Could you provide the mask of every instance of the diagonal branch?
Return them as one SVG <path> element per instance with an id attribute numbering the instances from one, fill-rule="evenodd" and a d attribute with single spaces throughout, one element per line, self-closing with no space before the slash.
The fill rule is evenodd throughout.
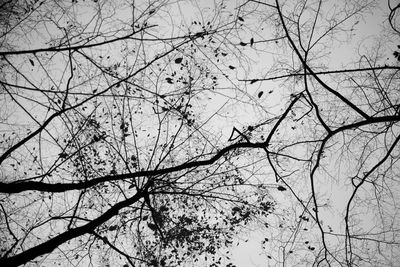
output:
<path id="1" fill-rule="evenodd" d="M 0 258 L 0 266 L 6 266 L 10 267 L 17 266 L 24 264 L 40 256 L 51 252 L 59 246 L 66 242 L 75 238 L 89 233 L 93 233 L 95 229 L 108 220 L 117 215 L 120 210 L 139 201 L 143 196 L 144 198 L 145 191 L 139 191 L 132 197 L 118 203 L 113 206 L 104 213 L 95 219 L 88 223 L 82 226 L 75 228 L 69 230 L 47 241 L 18 254 L 10 257 L 6 257 Z"/>
<path id="2" fill-rule="evenodd" d="M 355 111 L 367 120 L 370 116 L 365 113 L 349 100 L 342 95 L 341 94 L 330 87 L 318 77 L 318 76 L 311 68 L 307 63 L 296 46 L 293 40 L 290 35 L 284 20 L 282 12 L 280 8 L 278 0 L 274 1 L 276 2 L 278 12 L 282 25 L 287 37 L 290 44 L 303 65 L 306 70 L 328 91 L 337 97 Z"/>

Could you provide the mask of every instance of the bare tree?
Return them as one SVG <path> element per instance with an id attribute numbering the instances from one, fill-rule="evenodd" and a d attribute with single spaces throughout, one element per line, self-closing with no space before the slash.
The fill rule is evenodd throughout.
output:
<path id="1" fill-rule="evenodd" d="M 217 71 L 221 66 L 209 64 L 237 49 L 238 11 L 220 3 L 207 13 L 202 7 L 189 2 L 170 3 L 166 1 L 102 1 L 42 2 L 29 3 L 29 12 L 10 21 L 10 28 L 3 34 L 2 65 L 2 121 L 3 127 L 1 163 L 2 251 L 1 265 L 14 266 L 30 262 L 49 264 L 67 262 L 72 265 L 121 264 L 152 266 L 179 265 L 193 255 L 192 262 L 207 254 L 208 262 L 228 261 L 216 256 L 220 248 L 232 244 L 235 233 L 253 217 L 265 218 L 273 209 L 274 204 L 262 190 L 240 173 L 246 163 L 233 163 L 246 152 L 238 149 L 265 146 L 246 142 L 221 144 L 217 129 L 214 133 L 208 123 L 220 111 L 202 112 L 206 101 L 223 93 L 217 86 L 222 73 Z"/>
<path id="2" fill-rule="evenodd" d="M 265 236 L 261 244 L 270 265 L 383 266 L 396 263 L 399 255 L 397 207 L 399 142 L 398 49 L 397 5 L 389 4 L 384 34 L 376 41 L 358 45 L 359 56 L 351 60 L 330 58 L 336 47 L 355 40 L 358 27 L 370 12 L 379 10 L 378 1 L 240 1 L 233 6 L 231 2 L 165 1 L 100 1 L 6 1 L 1 16 L 6 26 L 1 38 L 1 154 L 0 203 L 1 251 L 0 266 L 16 266 L 28 263 L 101 266 L 121 266 L 234 265 L 223 248 L 231 248 L 240 233 L 254 229 Z"/>
<path id="3" fill-rule="evenodd" d="M 389 15 L 381 27 L 383 35 L 372 37 L 369 42 L 364 41 L 358 47 L 359 56 L 350 61 L 346 58 L 330 59 L 336 47 L 355 39 L 357 26 L 368 12 L 379 12 L 379 4 L 369 1 L 350 1 L 343 5 L 329 1 L 310 1 L 284 2 L 276 0 L 274 4 L 267 4 L 255 1 L 250 2 L 276 11 L 271 20 L 276 25 L 278 34 L 285 37 L 281 47 L 290 57 L 280 55 L 274 72 L 253 77 L 243 80 L 250 84 L 279 80 L 283 81 L 281 87 L 288 88 L 283 94 L 300 97 L 296 105 L 292 106 L 288 116 L 275 131 L 281 130 L 281 137 L 274 135 L 274 145 L 267 148 L 268 158 L 277 180 L 283 182 L 292 194 L 295 204 L 291 204 L 292 219 L 280 233 L 276 235 L 273 242 L 265 242 L 266 253 L 276 256 L 275 261 L 290 266 L 301 263 L 311 266 L 393 266 L 399 259 L 398 198 L 399 144 L 400 136 L 398 125 L 400 118 L 398 110 L 399 99 L 398 88 L 399 71 L 397 46 L 399 38 L 396 26 L 398 6 L 389 3 L 389 13 L 386 5 L 384 12 Z M 329 65 L 332 60 L 346 62 L 336 70 Z"/>

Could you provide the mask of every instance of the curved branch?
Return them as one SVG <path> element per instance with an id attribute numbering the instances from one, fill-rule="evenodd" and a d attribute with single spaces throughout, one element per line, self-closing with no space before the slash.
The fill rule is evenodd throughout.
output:
<path id="1" fill-rule="evenodd" d="M 46 128 L 46 127 L 52 120 L 66 112 L 77 108 L 88 102 L 94 98 L 103 94 L 108 91 L 115 86 L 119 85 L 133 77 L 147 68 L 160 59 L 165 57 L 180 47 L 189 42 L 190 42 L 196 38 L 200 38 L 202 35 L 195 35 L 194 37 L 183 41 L 164 53 L 165 54 L 155 56 L 155 57 L 142 67 L 137 70 L 133 73 L 122 79 L 112 84 L 105 89 L 95 94 L 92 94 L 91 96 L 77 104 L 60 110 L 51 115 L 40 127 L 26 137 L 10 148 L 4 153 L 0 157 L 0 166 L 4 160 L 12 153 L 21 146 L 30 140 L 39 133 Z M 214 33 L 215 32 L 208 32 L 202 34 L 204 35 Z M 51 191 L 54 192 L 61 192 L 59 191 Z"/>
<path id="2" fill-rule="evenodd" d="M 78 190 L 88 188 L 103 183 L 117 180 L 130 179 L 140 177 L 149 177 L 180 171 L 186 169 L 209 165 L 215 162 L 230 151 L 240 148 L 263 148 L 266 146 L 266 142 L 251 143 L 238 143 L 227 146 L 222 149 L 209 159 L 191 162 L 187 162 L 177 166 L 159 169 L 144 171 L 140 171 L 133 173 L 114 175 L 109 175 L 78 183 L 54 183 L 54 184 L 32 181 L 24 182 L 6 183 L 0 182 L 0 193 L 17 193 L 32 190 L 46 192 L 63 192 L 71 190 Z"/>
<path id="3" fill-rule="evenodd" d="M 264 142 L 250 143 L 251 142 L 241 143 L 237 143 L 224 147 L 213 156 L 210 159 L 197 161 L 188 162 L 172 167 L 161 169 L 150 170 L 124 174 L 114 175 L 109 175 L 77 183 L 58 183 L 52 184 L 34 181 L 7 183 L 0 182 L 0 193 L 17 193 L 25 191 L 33 190 L 45 192 L 61 192 L 84 189 L 94 186 L 98 184 L 117 180 L 130 179 L 140 177 L 150 177 L 175 172 L 187 169 L 210 165 L 217 161 L 227 153 L 236 149 L 243 148 L 259 148 L 264 149 L 269 157 L 269 153 L 266 149 L 268 147 L 274 133 L 290 111 L 294 105 L 300 98 L 303 94 L 299 94 L 293 100 L 279 119 L 275 124 Z"/>
<path id="4" fill-rule="evenodd" d="M 278 13 L 284 30 L 290 44 L 303 65 L 308 72 L 327 90 L 349 106 L 351 108 L 359 114 L 366 119 L 367 119 L 371 116 L 368 115 L 360 109 L 354 104 L 338 92 L 333 89 L 320 79 L 307 63 L 294 43 L 293 39 L 291 38 L 288 30 L 285 23 L 282 12 L 280 8 L 278 0 L 275 0 L 277 7 Z"/>
<path id="5" fill-rule="evenodd" d="M 345 244 L 346 250 L 346 259 L 349 265 L 351 263 L 351 259 L 352 258 L 348 259 L 347 252 L 347 247 L 349 247 L 350 254 L 352 253 L 351 244 L 351 240 L 349 222 L 350 205 L 354 198 L 358 190 L 365 182 L 368 177 L 380 166 L 386 161 L 391 154 L 394 149 L 397 145 L 400 140 L 400 134 L 395 140 L 388 150 L 385 156 L 368 171 L 361 180 L 355 187 L 348 201 L 346 208 L 345 222 L 346 226 Z"/>

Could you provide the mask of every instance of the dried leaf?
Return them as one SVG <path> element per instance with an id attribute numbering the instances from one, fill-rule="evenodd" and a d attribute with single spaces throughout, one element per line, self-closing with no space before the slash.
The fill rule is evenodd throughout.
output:
<path id="1" fill-rule="evenodd" d="M 68 154 L 64 152 L 63 152 L 58 155 L 59 157 L 60 158 L 64 159 L 68 157 Z"/>
<path id="2" fill-rule="evenodd" d="M 117 225 L 112 225 L 114 226 L 110 226 L 108 230 L 111 231 L 113 231 L 117 229 Z"/>
<path id="3" fill-rule="evenodd" d="M 252 84 L 260 80 L 256 79 L 254 79 L 250 81 L 250 84 Z"/>
<path id="4" fill-rule="evenodd" d="M 277 189 L 280 191 L 286 191 L 287 189 L 286 188 L 282 186 L 278 186 Z"/>
<path id="5" fill-rule="evenodd" d="M 152 223 L 149 223 L 147 224 L 150 229 L 156 231 L 154 230 L 158 230 L 157 229 L 156 225 Z"/>

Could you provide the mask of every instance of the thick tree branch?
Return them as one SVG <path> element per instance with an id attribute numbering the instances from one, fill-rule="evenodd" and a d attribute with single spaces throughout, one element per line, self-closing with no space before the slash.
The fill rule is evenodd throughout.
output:
<path id="1" fill-rule="evenodd" d="M 82 226 L 75 228 L 69 230 L 39 245 L 33 247 L 25 251 L 13 256 L 4 258 L 0 258 L 0 266 L 5 266 L 9 267 L 18 266 L 28 262 L 40 256 L 51 252 L 59 246 L 68 241 L 80 236 L 91 233 L 98 227 L 114 216 L 117 215 L 120 210 L 128 206 L 133 204 L 143 197 L 145 193 L 145 190 L 137 193 L 130 198 L 120 202 L 116 204 L 100 216 L 88 223 Z"/>

